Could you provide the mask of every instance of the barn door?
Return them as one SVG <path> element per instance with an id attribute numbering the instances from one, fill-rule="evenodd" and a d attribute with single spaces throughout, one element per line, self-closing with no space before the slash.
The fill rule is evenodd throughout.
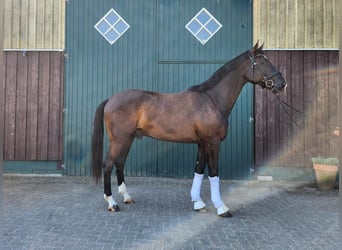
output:
<path id="1" fill-rule="evenodd" d="M 97 105 L 113 93 L 132 88 L 166 92 L 177 92 L 204 81 L 224 63 L 251 47 L 252 36 L 251 23 L 251 4 L 249 0 L 213 1 L 196 0 L 190 1 L 170 0 L 122 1 L 117 0 L 96 2 L 89 0 L 72 0 L 67 3 L 67 26 L 66 45 L 68 57 L 66 64 L 66 109 L 64 147 L 64 159 L 68 175 L 90 175 L 90 142 L 93 116 Z M 135 141 L 128 157 L 125 171 L 128 176 L 192 177 L 196 158 L 197 145 L 170 143 L 144 138 Z M 241 178 L 249 174 L 250 169 L 253 165 L 253 126 L 249 121 L 253 111 L 253 88 L 246 85 L 230 117 L 231 126 L 227 140 L 222 145 L 220 159 L 220 176 L 224 178 Z"/>
<path id="2" fill-rule="evenodd" d="M 251 47 L 252 33 L 251 26 L 251 6 L 250 1 L 235 0 L 231 1 L 206 1 L 200 0 L 188 1 L 176 0 L 172 1 L 160 0 L 158 12 L 158 25 L 157 70 L 156 90 L 163 92 L 177 92 L 204 81 L 210 77 L 221 65 Z M 246 85 L 230 117 L 230 127 L 228 137 L 221 146 L 219 168 L 221 177 L 228 178 L 240 178 L 248 176 L 253 165 L 253 125 L 250 121 L 253 113 L 253 87 Z M 172 176 L 191 177 L 193 174 L 197 150 L 197 145 L 181 144 L 173 144 L 162 142 L 157 142 L 160 153 L 156 154 L 158 171 L 161 176 Z"/>

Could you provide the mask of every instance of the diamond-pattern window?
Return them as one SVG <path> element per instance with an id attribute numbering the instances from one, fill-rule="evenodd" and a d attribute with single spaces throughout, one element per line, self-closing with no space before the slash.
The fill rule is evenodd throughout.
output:
<path id="1" fill-rule="evenodd" d="M 202 45 L 206 44 L 215 34 L 222 26 L 222 25 L 209 11 L 204 8 L 202 8 L 185 26 L 188 31 L 198 40 L 200 41 Z"/>
<path id="2" fill-rule="evenodd" d="M 128 23 L 112 8 L 96 23 L 94 27 L 111 45 L 115 43 L 129 28 L 130 27 Z"/>

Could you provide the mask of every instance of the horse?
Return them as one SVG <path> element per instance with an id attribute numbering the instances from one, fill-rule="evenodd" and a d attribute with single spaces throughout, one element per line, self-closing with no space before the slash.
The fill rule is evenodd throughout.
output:
<path id="1" fill-rule="evenodd" d="M 105 100 L 97 107 L 93 124 L 93 131 L 91 144 L 91 161 L 92 175 L 97 183 L 101 182 L 102 172 L 104 183 L 104 198 L 108 203 L 108 210 L 114 212 L 121 211 L 112 195 L 111 184 L 111 174 L 115 164 L 118 187 L 118 193 L 122 195 L 124 203 L 135 203 L 127 190 L 124 177 L 124 170 L 125 162 L 131 146 L 135 138 L 140 138 L 144 136 L 171 142 L 194 143 L 198 145 L 197 157 L 191 191 L 191 199 L 194 211 L 207 212 L 206 205 L 201 196 L 200 191 L 205 169 L 207 165 L 210 185 L 211 200 L 216 210 L 218 216 L 231 217 L 232 215 L 229 209 L 221 199 L 219 184 L 218 162 L 220 143 L 227 137 L 228 125 L 228 117 L 244 85 L 248 82 L 269 90 L 276 94 L 280 93 L 286 86 L 286 82 L 279 71 L 273 66 L 264 53 L 263 46 L 257 42 L 252 48 L 224 64 L 208 80 L 177 93 L 162 93 L 139 90 L 129 90 L 117 93 Z M 104 123 L 109 140 L 109 150 L 103 162 L 103 149 Z"/>

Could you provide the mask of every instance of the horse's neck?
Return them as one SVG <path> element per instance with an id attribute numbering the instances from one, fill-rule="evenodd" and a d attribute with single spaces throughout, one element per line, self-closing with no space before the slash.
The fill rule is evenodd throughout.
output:
<path id="1" fill-rule="evenodd" d="M 231 71 L 217 83 L 215 87 L 209 90 L 208 90 L 207 94 L 210 95 L 212 100 L 214 101 L 217 108 L 223 115 L 228 116 L 230 113 L 243 87 L 247 81 L 244 77 L 244 73 L 246 66 L 242 64 L 235 69 Z"/>

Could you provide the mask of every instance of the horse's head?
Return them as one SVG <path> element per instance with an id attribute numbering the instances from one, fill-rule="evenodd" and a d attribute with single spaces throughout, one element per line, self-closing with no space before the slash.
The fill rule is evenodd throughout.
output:
<path id="1" fill-rule="evenodd" d="M 263 43 L 259 48 L 259 42 L 257 42 L 253 48 L 249 50 L 249 54 L 250 68 L 247 72 L 245 76 L 249 82 L 260 85 L 264 88 L 270 89 L 273 93 L 278 93 L 284 90 L 286 86 L 286 82 L 279 71 L 273 66 L 266 56 L 263 50 L 262 51 Z"/>

